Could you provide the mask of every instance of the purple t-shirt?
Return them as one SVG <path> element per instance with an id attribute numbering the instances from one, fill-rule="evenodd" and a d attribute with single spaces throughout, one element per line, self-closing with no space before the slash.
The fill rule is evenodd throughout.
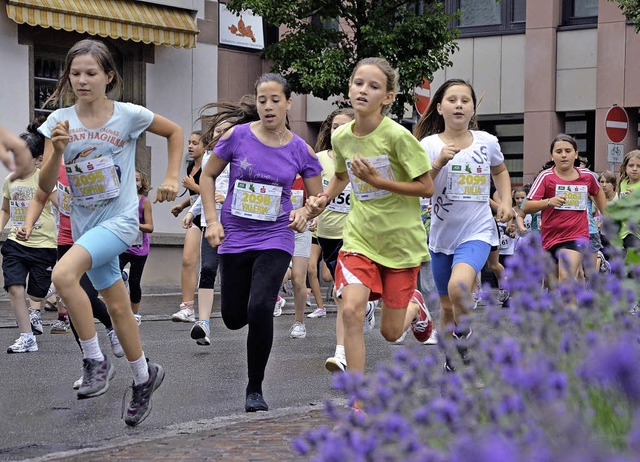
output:
<path id="1" fill-rule="evenodd" d="M 225 231 L 225 238 L 219 249 L 219 253 L 238 253 L 255 250 L 279 249 L 292 254 L 294 250 L 294 233 L 289 227 L 289 216 L 292 209 L 291 187 L 298 173 L 303 179 L 319 175 L 323 170 L 317 158 L 309 153 L 306 142 L 295 134 L 290 142 L 280 147 L 270 147 L 261 142 L 250 129 L 250 124 L 236 125 L 230 138 L 218 140 L 213 154 L 230 163 L 229 190 L 222 207 L 220 219 Z M 266 221 L 234 215 L 231 210 L 238 179 L 244 185 L 251 183 L 253 189 L 263 186 L 278 186 L 282 188 L 279 210 L 275 221 Z M 246 192 L 237 191 L 236 204 L 241 204 L 240 193 L 246 196 Z"/>
<path id="2" fill-rule="evenodd" d="M 127 253 L 139 256 L 145 256 L 149 254 L 150 248 L 149 234 L 144 232 L 138 231 L 138 237 L 133 245 L 126 250 L 126 254 Z M 143 203 L 147 196 L 141 195 L 138 202 L 138 210 L 139 222 L 145 225 Z"/>

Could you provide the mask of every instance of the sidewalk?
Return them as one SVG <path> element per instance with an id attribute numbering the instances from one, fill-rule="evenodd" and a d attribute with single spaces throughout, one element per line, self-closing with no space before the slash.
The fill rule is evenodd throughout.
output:
<path id="1" fill-rule="evenodd" d="M 54 461 L 59 460 L 83 462 L 87 460 L 98 461 L 188 461 L 221 460 L 233 462 L 256 461 L 296 461 L 305 459 L 292 452 L 291 441 L 307 429 L 330 423 L 322 411 L 322 404 L 295 408 L 280 409 L 263 413 L 235 415 L 207 421 L 199 421 L 173 426 L 155 434 L 138 437 L 122 438 L 105 444 L 102 448 L 84 449 L 51 454 L 45 457 L 28 460 L 37 461 Z"/>

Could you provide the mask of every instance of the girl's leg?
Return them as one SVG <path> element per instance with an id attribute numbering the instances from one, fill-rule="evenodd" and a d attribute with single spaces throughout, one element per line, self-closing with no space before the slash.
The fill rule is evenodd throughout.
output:
<path id="1" fill-rule="evenodd" d="M 452 310 L 452 320 L 454 324 L 458 324 L 460 317 L 469 313 L 469 307 L 473 306 L 473 299 L 471 293 L 476 277 L 476 270 L 470 265 L 466 263 L 455 263 L 452 269 L 451 275 L 448 286 L 448 296 Z"/>
<path id="2" fill-rule="evenodd" d="M 140 339 L 138 326 L 131 310 L 131 305 L 126 288 L 122 279 L 118 279 L 114 284 L 107 288 L 99 291 L 106 304 L 115 331 L 119 339 L 128 361 L 132 362 L 141 358 L 143 353 Z"/>
<path id="3" fill-rule="evenodd" d="M 199 228 L 194 226 L 186 230 L 184 244 L 182 260 L 181 275 L 182 302 L 184 306 L 193 309 L 194 298 L 197 282 L 197 271 L 200 252 L 200 241 L 202 234 Z"/>
<path id="4" fill-rule="evenodd" d="M 504 267 L 499 260 L 500 254 L 500 250 L 496 249 L 491 251 L 487 260 L 487 265 L 489 270 L 493 272 L 496 278 L 498 284 L 498 288 L 502 290 L 503 288 Z"/>
<path id="5" fill-rule="evenodd" d="M 312 243 L 310 256 L 308 262 L 308 276 L 310 287 L 316 302 L 317 308 L 324 311 L 324 304 L 320 288 L 320 285 L 318 277 L 318 264 L 321 256 L 322 250 L 318 244 Z"/>
<path id="6" fill-rule="evenodd" d="M 567 249 L 559 249 L 557 253 L 558 261 L 558 281 L 561 282 L 569 280 L 575 280 L 578 274 L 578 271 L 582 264 L 582 254 L 578 251 Z"/>
<path id="7" fill-rule="evenodd" d="M 10 303 L 15 315 L 20 333 L 30 333 L 32 332 L 27 303 L 25 296 L 25 287 L 22 285 L 12 285 L 7 288 L 10 298 Z"/>
<path id="8" fill-rule="evenodd" d="M 140 304 L 142 295 L 141 286 L 141 281 L 144 268 L 147 260 L 147 256 L 132 255 L 130 258 L 129 287 L 129 293 L 132 311 L 134 314 L 138 314 Z"/>
<path id="9" fill-rule="evenodd" d="M 364 375 L 365 369 L 365 358 L 366 352 L 365 347 L 363 326 L 364 322 L 366 306 L 371 290 L 362 284 L 349 284 L 342 289 L 342 315 L 344 330 L 344 345 L 348 367 L 350 372 L 358 372 Z"/>
<path id="10" fill-rule="evenodd" d="M 307 296 L 306 280 L 308 264 L 309 264 L 309 258 L 304 257 L 294 256 L 292 259 L 292 265 L 291 276 L 294 294 L 295 317 L 294 321 L 304 324 L 304 312 Z"/>
<path id="11" fill-rule="evenodd" d="M 201 241 L 200 259 L 201 263 L 200 279 L 198 293 L 198 320 L 194 325 L 190 334 L 192 339 L 196 340 L 196 343 L 203 346 L 210 345 L 210 319 L 214 298 L 214 288 L 216 275 L 219 261 L 217 252 L 217 248 L 212 248 L 204 237 Z"/>
<path id="12" fill-rule="evenodd" d="M 387 341 L 393 342 L 399 339 L 417 317 L 420 309 L 416 301 L 413 300 L 409 302 L 407 307 L 403 309 L 392 308 L 388 306 L 383 302 L 381 305 L 381 311 L 380 332 Z"/>

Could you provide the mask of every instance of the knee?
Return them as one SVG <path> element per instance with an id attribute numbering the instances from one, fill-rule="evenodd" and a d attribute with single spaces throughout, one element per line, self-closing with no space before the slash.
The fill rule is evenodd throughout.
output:
<path id="1" fill-rule="evenodd" d="M 56 288 L 60 291 L 60 289 L 64 290 L 64 288 L 70 286 L 75 282 L 79 283 L 79 279 L 76 279 L 75 275 L 71 272 L 64 269 L 56 265 L 53 269 L 51 279 Z"/>
<path id="2" fill-rule="evenodd" d="M 470 289 L 464 282 L 457 280 L 451 280 L 448 285 L 448 289 L 449 299 L 455 304 L 459 304 L 466 300 L 470 295 Z"/>
<path id="3" fill-rule="evenodd" d="M 342 313 L 343 319 L 343 323 L 346 329 L 361 327 L 362 328 L 364 321 L 364 310 L 359 307 L 356 304 L 344 302 Z"/>

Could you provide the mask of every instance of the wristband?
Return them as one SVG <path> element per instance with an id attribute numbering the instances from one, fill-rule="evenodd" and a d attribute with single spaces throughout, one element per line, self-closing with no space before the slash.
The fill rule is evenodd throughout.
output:
<path id="1" fill-rule="evenodd" d="M 439 171 L 440 171 L 442 167 L 438 167 L 434 164 L 436 163 L 434 161 L 431 165 L 434 170 Z"/>
<path id="2" fill-rule="evenodd" d="M 318 199 L 319 198 L 324 197 L 327 199 L 327 202 L 330 202 L 330 196 L 324 192 L 317 194 Z"/>
<path id="3" fill-rule="evenodd" d="M 213 222 L 208 222 L 206 223 L 207 227 L 211 226 L 215 224 L 219 224 L 219 221 L 211 221 Z"/>
<path id="4" fill-rule="evenodd" d="M 545 208 L 549 208 L 550 206 L 550 198 L 549 198 L 547 203 L 547 207 Z"/>

